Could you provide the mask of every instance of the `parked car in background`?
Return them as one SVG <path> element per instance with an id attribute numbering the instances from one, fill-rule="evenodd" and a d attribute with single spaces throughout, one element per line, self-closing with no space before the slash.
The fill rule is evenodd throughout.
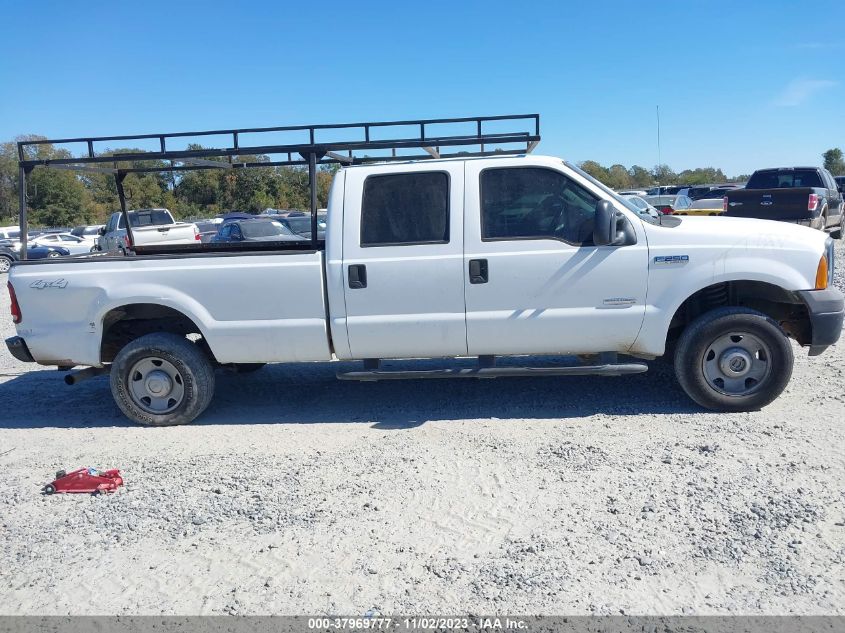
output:
<path id="1" fill-rule="evenodd" d="M 31 240 L 31 244 L 37 246 L 60 246 L 66 248 L 71 255 L 87 254 L 96 249 L 95 243 L 69 233 L 50 233 L 43 234 Z"/>
<path id="2" fill-rule="evenodd" d="M 690 187 L 688 195 L 693 201 L 703 198 L 715 197 L 713 191 L 724 191 L 737 188 L 738 185 L 727 183 L 724 184 L 713 184 Z"/>
<path id="3" fill-rule="evenodd" d="M 784 167 L 758 170 L 753 173 L 745 188 L 727 192 L 723 200 L 723 207 L 727 216 L 776 220 L 795 223 L 830 232 L 833 237 L 841 237 L 845 223 L 845 201 L 841 188 L 826 169 L 814 167 Z"/>
<path id="4" fill-rule="evenodd" d="M 239 220 L 247 220 L 256 218 L 256 215 L 238 211 L 232 211 L 218 216 L 214 219 L 219 221 L 218 228 L 224 224 Z"/>
<path id="5" fill-rule="evenodd" d="M 647 190 L 620 190 L 616 192 L 619 195 L 624 197 L 629 196 L 640 196 L 640 197 L 648 195 Z"/>
<path id="6" fill-rule="evenodd" d="M 199 220 L 194 222 L 195 226 L 196 226 L 200 236 L 200 241 L 203 243 L 207 243 L 211 241 L 218 232 L 221 222 L 217 222 L 209 220 Z"/>
<path id="7" fill-rule="evenodd" d="M 11 240 L 20 239 L 20 228 L 17 226 L 4 226 L 0 228 L 0 240 Z"/>
<path id="8" fill-rule="evenodd" d="M 668 215 L 672 215 L 679 211 L 683 211 L 689 208 L 691 204 L 691 200 L 685 195 L 661 195 L 659 196 L 648 196 L 643 199 L 658 210 L 661 214 Z"/>
<path id="9" fill-rule="evenodd" d="M 97 243 L 100 231 L 106 225 L 85 225 L 74 227 L 70 232 L 71 235 L 81 238 L 89 243 L 89 247 L 95 247 Z M 96 248 L 92 248 L 92 250 L 97 250 Z"/>
<path id="10" fill-rule="evenodd" d="M 719 187 L 710 190 L 696 198 L 693 200 L 708 199 L 717 199 L 722 200 L 726 194 L 730 191 L 741 188 L 742 187 Z"/>
<path id="11" fill-rule="evenodd" d="M 841 192 L 845 192 L 845 176 L 836 176 L 834 179 Z"/>
<path id="12" fill-rule="evenodd" d="M 169 210 L 162 208 L 132 210 L 127 212 L 131 226 L 135 246 L 194 244 L 200 242 L 200 236 L 196 226 L 192 223 L 176 222 Z M 122 212 L 117 212 L 112 214 L 106 226 L 100 230 L 102 237 L 100 241 L 101 250 L 108 251 L 115 251 L 124 253 L 128 248 L 128 237 Z"/>
<path id="13" fill-rule="evenodd" d="M 65 248 L 58 246 L 33 246 L 27 249 L 27 260 L 38 260 L 48 258 L 56 258 L 70 255 L 70 252 Z M 6 245 L 0 244 L 0 273 L 4 273 L 8 272 L 14 262 L 20 261 L 20 257 L 19 250 L 11 248 Z"/>
<path id="14" fill-rule="evenodd" d="M 307 238 L 296 234 L 278 220 L 267 218 L 253 218 L 251 219 L 240 219 L 222 225 L 218 233 L 211 241 L 216 243 L 225 242 L 284 242 L 307 241 Z"/>
<path id="15" fill-rule="evenodd" d="M 641 196 L 637 195 L 632 195 L 620 194 L 622 198 L 623 198 L 637 208 L 655 218 L 660 215 L 659 211 Z"/>
<path id="16" fill-rule="evenodd" d="M 18 251 L 4 244 L 0 243 L 0 273 L 7 273 L 11 267 L 12 263 L 19 260 Z"/>
<path id="17" fill-rule="evenodd" d="M 301 215 L 275 218 L 294 233 L 303 237 L 310 239 L 311 235 L 311 215 Z M 324 240 L 327 224 L 325 215 L 317 215 L 317 240 Z"/>
<path id="18" fill-rule="evenodd" d="M 651 196 L 664 195 L 687 195 L 689 191 L 689 186 L 683 185 L 673 185 L 671 186 L 660 186 L 651 188 L 646 191 L 647 195 Z"/>
<path id="19" fill-rule="evenodd" d="M 723 202 L 721 198 L 703 198 L 701 199 L 692 201 L 691 205 L 686 209 L 676 211 L 673 215 L 706 216 L 716 216 L 723 215 Z"/>

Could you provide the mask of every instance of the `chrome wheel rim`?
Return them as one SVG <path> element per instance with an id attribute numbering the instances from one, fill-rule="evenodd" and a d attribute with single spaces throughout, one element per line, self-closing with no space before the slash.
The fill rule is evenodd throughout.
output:
<path id="1" fill-rule="evenodd" d="M 128 383 L 129 393 L 134 403 L 146 412 L 157 415 L 169 413 L 176 409 L 184 399 L 185 391 L 183 378 L 176 366 L 166 360 L 156 357 L 148 357 L 135 363 L 129 373 Z"/>
<path id="2" fill-rule="evenodd" d="M 4 273 L 9 271 L 11 267 L 11 261 L 4 257 L 0 257 L 0 273 Z"/>
<path id="3" fill-rule="evenodd" d="M 758 337 L 746 332 L 731 332 L 716 339 L 707 347 L 702 360 L 703 373 L 709 386 L 719 393 L 730 396 L 746 396 L 760 389 L 771 373 L 771 352 L 769 346 Z"/>
<path id="4" fill-rule="evenodd" d="M 57 252 L 53 251 L 49 253 L 48 252 L 48 257 L 53 258 L 59 257 L 59 253 Z"/>

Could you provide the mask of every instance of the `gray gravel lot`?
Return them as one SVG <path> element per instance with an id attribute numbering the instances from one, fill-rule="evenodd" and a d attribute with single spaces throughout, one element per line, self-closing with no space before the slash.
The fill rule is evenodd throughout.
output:
<path id="1" fill-rule="evenodd" d="M 702 411 L 684 396 L 666 365 L 654 362 L 648 374 L 623 378 L 567 378 L 363 383 L 336 382 L 337 364 L 275 365 L 252 375 L 218 374 L 217 397 L 201 420 L 187 427 L 139 428 L 122 419 L 103 376 L 68 388 L 54 369 L 34 369 L 0 353 L 0 465 L 4 477 L 0 505 L 0 614 L 442 613 L 845 614 L 845 355 L 841 343 L 813 360 L 797 350 L 795 373 L 786 393 L 760 413 L 718 414 Z M 38 494 L 56 469 L 89 466 L 122 468 L 126 488 L 110 496 Z M 838 241 L 838 285 L 845 288 L 845 252 Z M 3 337 L 14 332 L 9 319 L 2 319 Z M 4 292 L 0 312 L 9 313 Z"/>

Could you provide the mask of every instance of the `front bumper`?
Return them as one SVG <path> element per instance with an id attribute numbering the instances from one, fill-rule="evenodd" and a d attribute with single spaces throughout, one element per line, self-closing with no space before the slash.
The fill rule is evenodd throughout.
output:
<path id="1" fill-rule="evenodd" d="M 6 344 L 9 351 L 13 357 L 22 362 L 35 362 L 23 338 L 15 336 L 10 338 L 6 339 Z"/>
<path id="2" fill-rule="evenodd" d="M 843 320 L 845 316 L 845 299 L 840 291 L 834 287 L 823 290 L 811 290 L 799 291 L 798 293 L 808 310 L 812 334 L 809 355 L 813 356 L 821 354 L 827 347 L 837 342 L 842 332 Z"/>

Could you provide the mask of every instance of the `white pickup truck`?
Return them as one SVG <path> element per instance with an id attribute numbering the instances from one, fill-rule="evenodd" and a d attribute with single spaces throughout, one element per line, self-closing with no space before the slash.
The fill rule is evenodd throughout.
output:
<path id="1" fill-rule="evenodd" d="M 133 246 L 171 245 L 199 243 L 201 239 L 200 233 L 195 224 L 175 221 L 169 210 L 161 208 L 132 210 L 127 212 L 132 230 Z M 125 254 L 130 246 L 124 218 L 122 212 L 116 212 L 111 215 L 107 223 L 100 231 L 101 237 L 99 241 L 102 250 Z"/>
<path id="2" fill-rule="evenodd" d="M 343 379 L 374 380 L 408 378 L 589 374 L 617 375 L 647 371 L 646 361 L 671 352 L 680 386 L 701 406 L 726 412 L 759 409 L 778 397 L 790 380 L 793 364 L 792 338 L 816 356 L 839 339 L 843 321 L 843 295 L 832 287 L 833 241 L 819 231 L 772 221 L 647 215 L 573 165 L 553 157 L 521 155 L 352 165 L 337 172 L 329 196 L 325 244 L 310 250 L 237 251 L 146 255 L 16 263 L 9 274 L 17 336 L 6 341 L 16 359 L 64 367 L 87 366 L 78 377 L 109 371 L 113 396 L 128 418 L 145 425 L 182 424 L 197 418 L 213 397 L 215 367 L 228 365 L 251 370 L 265 363 L 363 359 L 362 370 L 338 374 Z M 379 369 L 379 359 L 468 357 L 478 357 L 478 367 L 394 372 Z M 578 355 L 582 363 L 539 368 L 496 365 L 496 357 L 534 355 Z"/>

